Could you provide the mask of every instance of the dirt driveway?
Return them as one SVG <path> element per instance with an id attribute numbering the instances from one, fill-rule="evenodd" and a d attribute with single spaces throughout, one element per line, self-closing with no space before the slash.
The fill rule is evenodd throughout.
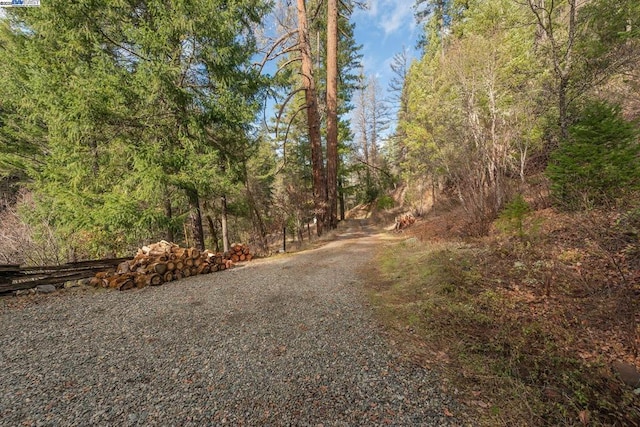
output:
<path id="1" fill-rule="evenodd" d="M 358 271 L 371 262 L 378 235 L 356 221 L 342 231 L 336 240 L 314 250 L 254 261 L 229 271 L 191 278 L 159 287 L 123 292 L 89 292 L 38 297 L 23 307 L 0 307 L 0 426 L 32 425 L 266 425 L 341 426 L 364 425 L 429 426 L 460 425 L 457 406 L 433 372 L 400 361 L 381 334 L 365 299 Z"/>

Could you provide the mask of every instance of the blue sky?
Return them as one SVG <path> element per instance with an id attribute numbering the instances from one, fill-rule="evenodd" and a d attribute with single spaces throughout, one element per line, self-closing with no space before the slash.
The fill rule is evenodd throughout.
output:
<path id="1" fill-rule="evenodd" d="M 402 50 L 403 46 L 407 47 L 413 56 L 417 58 L 416 44 L 420 31 L 416 23 L 413 12 L 414 0 L 368 0 L 368 10 L 355 10 L 351 20 L 356 24 L 355 33 L 356 42 L 362 45 L 363 63 L 365 73 L 379 77 L 381 87 L 386 89 L 392 74 L 390 67 L 393 56 Z"/>

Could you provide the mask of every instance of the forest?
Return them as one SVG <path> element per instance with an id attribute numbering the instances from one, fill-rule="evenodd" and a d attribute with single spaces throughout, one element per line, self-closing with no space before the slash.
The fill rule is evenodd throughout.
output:
<path id="1" fill-rule="evenodd" d="M 637 399 L 627 391 L 612 391 L 578 377 L 550 378 L 549 373 L 606 365 L 616 357 L 634 365 L 640 346 L 637 303 L 640 277 L 640 4 L 637 0 L 415 0 L 414 13 L 421 33 L 418 59 L 400 46 L 391 63 L 393 78 L 385 94 L 373 70 L 365 70 L 351 15 L 369 5 L 357 0 L 188 0 L 173 2 L 154 0 L 49 0 L 39 7 L 6 9 L 0 27 L 0 263 L 47 265 L 131 254 L 137 247 L 161 240 L 226 252 L 233 242 L 247 243 L 264 256 L 279 248 L 283 232 L 297 243 L 329 233 L 356 208 L 383 214 L 410 213 L 426 226 L 413 233 L 427 243 L 454 237 L 480 246 L 463 260 L 446 248 L 434 255 L 443 277 L 457 278 L 461 289 L 483 281 L 489 287 L 463 294 L 504 321 L 505 295 L 523 295 L 519 286 L 531 288 L 530 298 L 583 298 L 559 301 L 561 316 L 545 302 L 535 321 L 521 312 L 507 328 L 494 333 L 523 339 L 508 346 L 481 335 L 476 324 L 468 340 L 482 338 L 495 344 L 491 357 L 510 355 L 509 374 L 536 388 L 547 409 L 530 408 L 538 425 L 640 423 Z M 560 332 L 543 327 L 582 310 L 603 316 L 619 313 L 623 319 L 586 319 L 604 325 L 600 333 L 586 327 L 581 333 L 615 337 L 601 353 L 583 357 L 578 366 L 566 358 L 549 362 L 543 355 L 560 353 Z M 399 263 L 406 275 L 421 262 L 410 258 L 420 250 L 409 248 Z M 493 413 L 507 425 L 524 420 Z M 455 282 L 438 296 L 458 293 Z"/>
<path id="2" fill-rule="evenodd" d="M 423 56 L 415 61 L 402 49 L 391 63 L 394 75 L 386 98 L 374 75 L 363 68 L 349 17 L 362 2 L 335 2 L 333 25 L 324 2 L 194 1 L 176 5 L 163 2 L 48 2 L 41 7 L 7 9 L 1 34 L 2 76 L 0 147 L 5 233 L 1 257 L 6 261 L 53 262 L 124 254 L 144 243 L 163 239 L 216 248 L 228 247 L 230 241 L 247 242 L 268 249 L 269 236 L 284 230 L 300 240 L 313 222 L 315 235 L 334 227 L 348 209 L 363 203 L 392 208 L 391 191 L 403 188 L 402 204 L 422 214 L 442 196 L 459 202 L 464 208 L 468 230 L 481 235 L 524 184 L 544 178 L 554 204 L 570 210 L 632 201 L 638 182 L 636 139 L 638 6 L 632 1 L 441 1 L 417 1 L 416 18 L 424 28 L 420 44 Z M 599 142 L 590 137 L 595 131 L 603 135 Z"/>
<path id="3" fill-rule="evenodd" d="M 324 227 L 336 228 L 339 176 L 342 213 L 346 194 L 356 199 L 359 184 L 341 185 L 354 176 L 346 157 L 354 153 L 348 122 L 344 118 L 357 83 L 358 54 L 348 17 L 355 5 L 334 3 L 333 37 L 327 37 L 328 13 L 318 2 L 273 4 L 257 1 L 121 2 L 48 2 L 37 8 L 7 9 L 2 24 L 1 48 L 2 64 L 0 160 L 3 192 L 3 242 L 0 257 L 5 262 L 49 263 L 126 254 L 142 244 L 163 239 L 225 251 L 231 242 L 247 242 L 268 252 L 268 235 L 284 230 L 299 238 L 314 220 L 314 234 L 321 235 Z M 342 78 L 338 93 L 338 70 Z"/>

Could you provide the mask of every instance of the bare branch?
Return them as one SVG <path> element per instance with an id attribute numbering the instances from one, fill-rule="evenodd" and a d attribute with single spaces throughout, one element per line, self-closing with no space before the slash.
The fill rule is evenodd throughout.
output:
<path id="1" fill-rule="evenodd" d="M 363 160 L 358 157 L 355 157 L 355 160 L 367 166 L 368 167 L 376 170 L 383 173 L 384 174 L 389 177 L 392 178 L 392 175 L 387 171 L 370 163 Z"/>
<path id="2" fill-rule="evenodd" d="M 307 106 L 308 105 L 304 104 L 295 111 L 292 116 L 287 126 L 284 138 L 283 145 L 283 163 L 281 167 L 276 171 L 276 175 L 282 171 L 286 165 L 286 146 L 290 129 L 297 115 L 302 111 L 306 110 Z"/>
<path id="3" fill-rule="evenodd" d="M 281 37 L 276 40 L 265 54 L 262 61 L 254 65 L 258 65 L 261 72 L 267 62 L 278 57 L 281 53 L 273 57 L 271 55 L 278 47 L 280 45 L 286 41 L 291 37 L 297 33 L 297 29 L 286 32 Z M 284 51 L 289 51 L 288 49 Z"/>
<path id="4" fill-rule="evenodd" d="M 275 129 L 276 137 L 277 139 L 279 123 L 285 108 L 290 100 L 292 99 L 294 95 L 300 92 L 305 91 L 305 88 L 299 88 L 295 90 L 288 94 L 280 108 L 276 117 L 276 124 Z"/>
<path id="5" fill-rule="evenodd" d="M 288 60 L 279 67 L 275 74 L 277 75 L 280 71 L 284 70 L 289 65 L 295 62 L 301 61 L 303 59 L 300 57 L 295 57 Z"/>

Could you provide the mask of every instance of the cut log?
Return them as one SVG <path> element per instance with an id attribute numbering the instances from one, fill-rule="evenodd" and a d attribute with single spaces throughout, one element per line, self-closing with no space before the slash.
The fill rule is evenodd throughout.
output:
<path id="1" fill-rule="evenodd" d="M 244 253 L 240 255 L 239 258 L 240 261 L 244 261 L 246 260 L 246 256 Z"/>
<path id="2" fill-rule="evenodd" d="M 173 272 L 171 271 L 167 271 L 166 273 L 165 271 L 163 278 L 164 282 L 169 282 L 173 280 Z"/>
<path id="3" fill-rule="evenodd" d="M 183 278 L 184 276 L 184 275 L 181 270 L 176 270 L 173 272 L 173 276 L 174 280 L 179 280 Z"/>
<path id="4" fill-rule="evenodd" d="M 117 268 L 116 271 L 117 274 L 125 274 L 130 272 L 130 262 L 128 261 L 124 261 L 120 263 Z"/>
<path id="5" fill-rule="evenodd" d="M 135 270 L 139 267 L 143 266 L 143 267 L 149 264 L 150 260 L 146 255 L 137 255 L 130 263 L 130 271 L 134 271 Z"/>
<path id="6" fill-rule="evenodd" d="M 178 259 L 182 259 L 186 258 L 187 249 L 185 248 L 176 248 L 174 252 L 176 256 Z"/>
<path id="7" fill-rule="evenodd" d="M 102 279 L 101 279 L 97 277 L 94 277 L 90 279 L 89 284 L 90 285 L 94 287 L 101 287 L 102 285 Z"/>
<path id="8" fill-rule="evenodd" d="M 150 251 L 160 252 L 165 253 L 169 253 L 174 247 L 178 247 L 179 246 L 175 244 L 164 240 L 159 241 L 159 242 L 148 245 Z"/>
<path id="9" fill-rule="evenodd" d="M 146 255 L 151 258 L 158 259 L 164 258 L 165 261 L 168 257 L 168 252 L 163 249 L 156 249 L 154 248 L 147 252 Z"/>
<path id="10" fill-rule="evenodd" d="M 132 289 L 135 285 L 133 279 L 133 275 L 129 274 L 122 274 L 124 275 L 119 275 L 108 278 L 109 287 L 114 289 L 123 290 Z"/>
<path id="11" fill-rule="evenodd" d="M 134 280 L 131 278 L 127 278 L 127 279 L 123 281 L 117 289 L 121 291 L 132 289 L 136 286 Z"/>
<path id="12" fill-rule="evenodd" d="M 147 276 L 142 274 L 137 274 L 135 277 L 134 281 L 136 285 L 137 288 L 143 288 L 147 286 L 148 286 L 147 280 Z"/>
<path id="13" fill-rule="evenodd" d="M 168 268 L 166 262 L 158 262 L 152 264 L 147 268 L 147 272 L 152 273 L 156 273 L 160 275 L 164 275 Z"/>
<path id="14" fill-rule="evenodd" d="M 106 279 L 108 284 L 109 289 L 110 288 L 119 289 L 121 282 L 125 280 L 117 280 L 120 278 L 116 277 L 111 277 Z"/>
<path id="15" fill-rule="evenodd" d="M 184 261 L 185 266 L 190 267 L 192 267 L 194 264 L 194 259 L 192 258 L 186 258 Z"/>
<path id="16" fill-rule="evenodd" d="M 166 266 L 167 266 L 167 270 L 170 271 L 170 272 L 175 270 L 176 268 L 176 262 L 175 262 L 171 260 L 169 261 L 167 261 Z"/>
<path id="17" fill-rule="evenodd" d="M 149 285 L 153 286 L 157 286 L 162 284 L 163 283 L 163 279 L 161 275 L 159 274 L 152 274 L 148 276 L 147 276 L 146 280 Z"/>

